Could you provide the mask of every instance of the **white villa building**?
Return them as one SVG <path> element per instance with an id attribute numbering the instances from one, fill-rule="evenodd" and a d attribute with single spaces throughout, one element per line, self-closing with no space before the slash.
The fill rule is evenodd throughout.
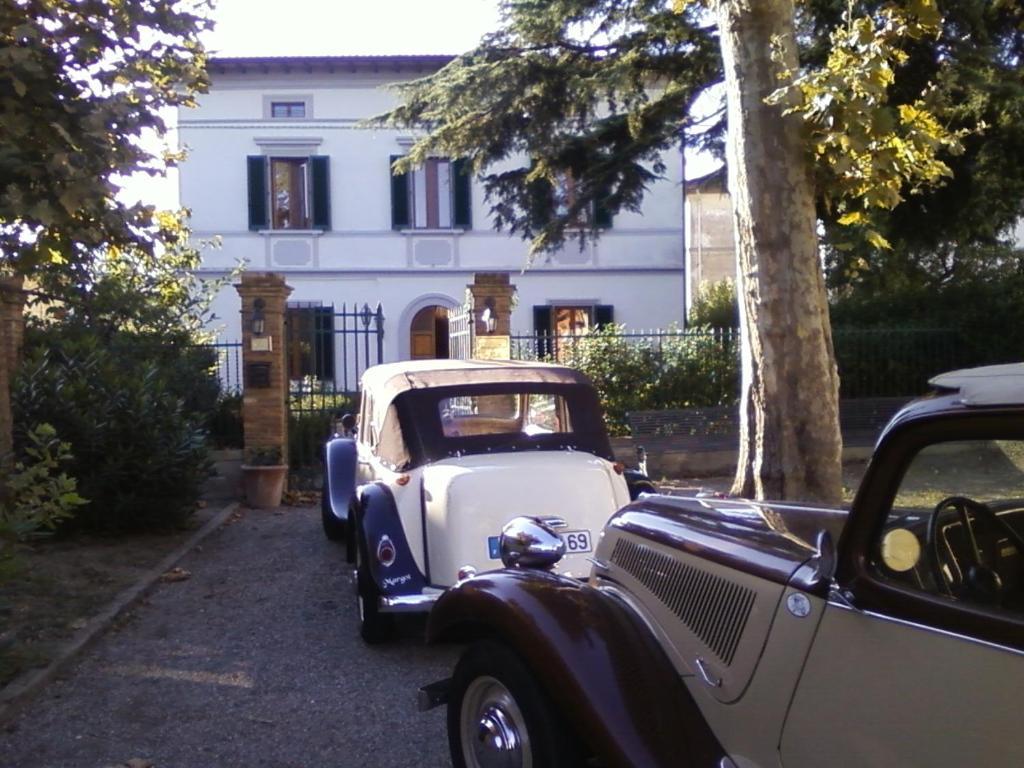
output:
<path id="1" fill-rule="evenodd" d="M 461 306 L 475 273 L 508 272 L 518 292 L 511 333 L 570 335 L 599 323 L 614 322 L 633 328 L 656 328 L 683 323 L 689 291 L 685 274 L 683 162 L 678 149 L 666 158 L 667 176 L 650 187 L 641 213 L 622 212 L 607 221 L 601 239 L 582 248 L 575 242 L 527 267 L 527 242 L 493 228 L 482 187 L 461 172 L 461 164 L 439 157 L 407 176 L 392 176 L 392 159 L 407 152 L 415 136 L 407 131 L 367 128 L 360 121 L 388 110 L 397 101 L 388 84 L 425 76 L 444 65 L 450 56 L 364 56 L 213 59 L 209 65 L 211 85 L 196 109 L 179 113 L 179 140 L 188 153 L 180 168 L 180 200 L 191 212 L 195 240 L 220 236 L 223 247 L 204 251 L 203 276 L 223 276 L 241 260 L 249 270 L 282 273 L 293 290 L 289 300 L 289 328 L 320 333 L 325 346 L 342 343 L 330 334 L 341 307 L 382 305 L 385 360 L 446 355 L 447 312 Z M 239 295 L 228 287 L 214 304 L 221 339 L 240 339 Z M 309 355 L 294 359 L 292 377 L 319 374 Z M 334 357 L 335 351 L 321 348 L 318 355 Z"/>

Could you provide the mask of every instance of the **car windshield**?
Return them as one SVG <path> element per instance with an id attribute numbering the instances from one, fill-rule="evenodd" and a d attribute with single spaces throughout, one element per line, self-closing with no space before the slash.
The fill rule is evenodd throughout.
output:
<path id="1" fill-rule="evenodd" d="M 553 393 L 515 393 L 464 395 L 439 399 L 437 406 L 445 438 L 484 435 L 537 435 L 572 432 L 568 415 L 569 411 L 563 398 Z"/>

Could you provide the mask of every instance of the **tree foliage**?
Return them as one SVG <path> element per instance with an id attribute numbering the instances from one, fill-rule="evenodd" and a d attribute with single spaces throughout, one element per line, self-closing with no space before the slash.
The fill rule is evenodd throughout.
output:
<path id="1" fill-rule="evenodd" d="M 872 218 L 871 226 L 893 246 L 882 250 L 835 221 L 846 212 L 821 205 L 818 211 L 824 222 L 828 274 L 831 287 L 844 292 L 861 286 L 867 294 L 888 290 L 901 291 L 910 284 L 923 283 L 936 287 L 952 282 L 971 281 L 981 273 L 1001 268 L 1011 227 L 1024 211 L 1024 6 L 1014 0 L 937 0 L 936 8 L 942 19 L 936 34 L 905 40 L 901 47 L 906 57 L 895 68 L 896 80 L 887 90 L 890 109 L 896 110 L 926 93 L 930 111 L 949 133 L 960 137 L 961 153 L 941 152 L 939 158 L 951 171 L 942 184 L 900 191 L 903 198 L 895 208 Z M 829 57 L 831 34 L 849 10 L 848 0 L 806 0 L 800 15 L 802 39 L 806 41 L 804 60 L 819 66 Z M 884 8 L 914 10 L 920 3 L 861 0 L 853 5 L 858 16 L 878 20 Z"/>
<path id="2" fill-rule="evenodd" d="M 1024 211 L 1024 7 L 1012 0 L 803 0 L 797 11 L 798 86 L 782 96 L 804 105 L 822 161 L 818 164 L 819 214 L 824 224 L 830 283 L 837 287 L 864 280 L 877 284 L 891 274 L 949 280 L 978 264 Z M 717 32 L 703 4 L 692 0 L 504 0 L 502 27 L 438 73 L 400 88 L 403 105 L 380 118 L 378 123 L 430 129 L 404 162 L 412 166 L 430 154 L 471 157 L 482 177 L 497 224 L 532 240 L 533 251 L 559 247 L 571 223 L 580 221 L 596 198 L 612 210 L 637 210 L 647 185 L 660 173 L 659 152 L 682 143 L 723 156 L 724 111 L 718 110 L 697 129 L 689 114 L 703 93 L 713 104 L 722 78 Z M 568 171 L 580 181 L 574 206 L 549 217 L 537 216 L 537 189 Z M 858 120 L 860 108 L 871 120 Z"/>
<path id="3" fill-rule="evenodd" d="M 163 108 L 192 105 L 195 92 L 205 87 L 205 56 L 198 35 L 209 26 L 209 0 L 0 0 L 0 268 L 30 275 L 42 265 L 72 271 L 108 248 L 132 248 L 150 252 L 168 231 L 149 205 L 127 205 L 117 200 L 118 176 L 140 171 L 159 175 L 173 156 L 154 157 L 141 142 L 149 133 L 164 134 Z"/>
<path id="4" fill-rule="evenodd" d="M 562 245 L 569 227 L 587 219 L 596 200 L 612 212 L 639 209 L 646 186 L 664 172 L 662 151 L 678 145 L 693 103 L 708 86 L 720 79 L 720 59 L 714 29 L 697 9 L 678 15 L 662 0 L 508 0 L 501 4 L 504 26 L 434 75 L 398 88 L 404 104 L 376 120 L 379 125 L 430 127 L 429 134 L 415 144 L 401 167 L 415 166 L 432 153 L 469 158 L 482 180 L 497 225 L 530 239 L 533 253 Z M 573 177 L 576 195 L 560 216 L 538 208 L 539 193 L 567 176 Z M 721 126 L 695 139 L 703 146 L 719 147 Z"/>
<path id="5" fill-rule="evenodd" d="M 817 178 L 817 192 L 826 211 L 838 225 L 861 227 L 863 238 L 874 247 L 891 249 L 891 245 L 872 223 L 878 211 L 888 212 L 902 202 L 905 194 L 914 194 L 951 176 L 950 168 L 939 156 L 962 153 L 961 139 L 968 130 L 950 131 L 936 118 L 937 92 L 931 83 L 922 95 L 911 102 L 892 105 L 890 91 L 896 80 L 896 70 L 910 58 L 905 48 L 914 42 L 936 37 L 942 22 L 933 0 L 908 0 L 908 9 L 885 6 L 873 16 L 854 17 L 850 10 L 841 26 L 832 32 L 826 63 L 810 69 L 770 96 L 769 103 L 783 105 L 785 114 L 799 114 L 807 124 Z M 790 81 L 796 74 L 785 69 L 779 77 Z"/>

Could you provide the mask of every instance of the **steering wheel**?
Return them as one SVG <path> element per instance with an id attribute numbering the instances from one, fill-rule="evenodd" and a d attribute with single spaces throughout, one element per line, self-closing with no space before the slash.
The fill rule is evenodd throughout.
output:
<path id="1" fill-rule="evenodd" d="M 960 597 L 992 605 L 1001 605 L 1003 600 L 1003 582 L 997 568 L 1000 558 L 997 550 L 1000 532 L 1005 534 L 1018 551 L 1020 560 L 1024 561 L 1024 538 L 986 504 L 961 496 L 951 496 L 940 501 L 934 509 L 929 520 L 927 530 L 927 549 L 929 553 L 930 564 L 937 586 L 942 586 L 951 597 Z M 951 572 L 943 566 L 943 555 L 939 532 L 939 522 L 945 509 L 951 509 L 956 512 L 962 526 L 970 560 L 969 564 L 960 564 L 962 577 L 959 587 L 955 589 Z M 971 520 L 971 516 L 986 519 L 986 524 L 980 527 Z"/>

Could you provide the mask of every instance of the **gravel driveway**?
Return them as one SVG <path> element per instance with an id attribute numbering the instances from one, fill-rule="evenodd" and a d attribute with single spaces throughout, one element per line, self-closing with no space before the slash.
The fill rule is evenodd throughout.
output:
<path id="1" fill-rule="evenodd" d="M 241 517 L 215 533 L 179 564 L 192 575 L 184 581 L 159 584 L 149 598 L 80 660 L 63 679 L 51 685 L 0 734 L 0 763 L 6 768 L 104 768 L 135 760 L 151 762 L 154 768 L 214 768 L 238 766 L 271 768 L 449 766 L 443 709 L 420 714 L 414 705 L 417 686 L 449 675 L 458 651 L 453 647 L 424 647 L 421 626 L 407 626 L 403 639 L 389 646 L 369 648 L 359 640 L 354 620 L 355 605 L 342 549 L 322 537 L 318 509 L 288 509 L 272 512 L 245 510 Z"/>

